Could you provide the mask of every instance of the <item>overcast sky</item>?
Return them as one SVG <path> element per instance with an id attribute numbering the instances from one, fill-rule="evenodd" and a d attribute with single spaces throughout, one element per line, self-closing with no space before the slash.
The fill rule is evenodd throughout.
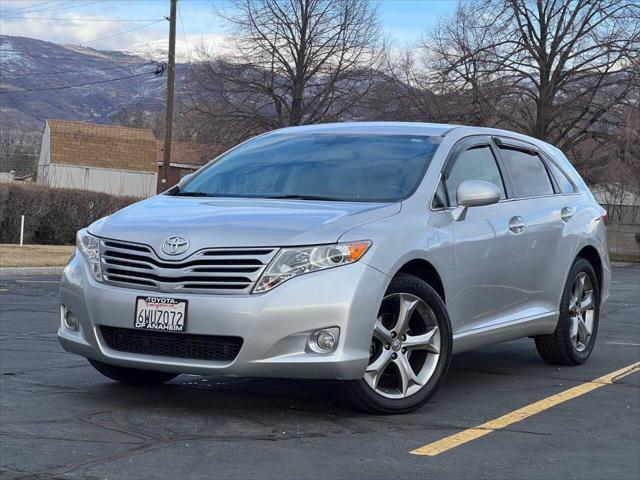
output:
<path id="1" fill-rule="evenodd" d="M 63 44 L 77 44 L 99 49 L 132 50 L 136 51 L 143 50 L 146 45 L 165 43 L 168 36 L 168 22 L 161 20 L 169 14 L 169 0 L 0 0 L 0 34 L 26 36 Z M 433 26 L 441 15 L 450 12 L 455 8 L 456 0 L 371 0 L 378 5 L 385 31 L 400 44 L 413 41 L 418 38 L 421 32 Z M 214 14 L 214 4 L 223 7 L 228 6 L 228 0 L 179 0 L 179 13 L 177 27 L 177 49 L 180 57 L 184 57 L 190 48 L 203 42 L 215 45 L 226 34 L 225 25 Z"/>

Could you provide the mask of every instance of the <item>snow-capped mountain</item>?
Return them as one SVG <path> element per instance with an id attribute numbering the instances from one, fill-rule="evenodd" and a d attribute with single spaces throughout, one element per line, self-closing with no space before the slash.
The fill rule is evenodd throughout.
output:
<path id="1" fill-rule="evenodd" d="M 176 62 L 181 63 L 186 63 L 198 60 L 203 52 L 221 55 L 233 55 L 236 51 L 232 38 L 227 36 L 210 34 L 204 35 L 193 34 L 188 36 L 180 35 L 177 37 L 176 48 Z M 168 50 L 168 39 L 160 39 L 132 45 L 120 50 L 124 53 L 148 59 L 153 59 L 166 58 Z"/>
<path id="2" fill-rule="evenodd" d="M 0 118 L 4 129 L 40 133 L 45 119 L 51 118 L 110 123 L 109 117 L 131 105 L 151 111 L 163 108 L 165 100 L 166 76 L 155 74 L 159 64 L 149 58 L 116 51 L 101 51 L 73 45 L 61 45 L 25 37 L 0 36 Z M 184 69 L 180 64 L 177 69 L 176 87 L 180 91 Z"/>

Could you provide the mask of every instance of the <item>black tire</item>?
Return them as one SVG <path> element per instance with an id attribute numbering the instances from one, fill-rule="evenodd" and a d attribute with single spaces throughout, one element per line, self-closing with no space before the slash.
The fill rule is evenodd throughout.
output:
<path id="1" fill-rule="evenodd" d="M 535 337 L 535 345 L 541 357 L 547 362 L 552 364 L 573 366 L 584 363 L 592 353 L 595 344 L 598 328 L 600 304 L 600 292 L 596 274 L 592 265 L 588 260 L 578 257 L 570 270 L 560 303 L 558 324 L 553 334 Z M 594 305 L 593 324 L 591 335 L 583 350 L 579 352 L 571 338 L 571 327 L 572 323 L 570 305 L 574 283 L 580 273 L 584 273 L 589 277 L 593 290 Z"/>
<path id="2" fill-rule="evenodd" d="M 395 399 L 388 398 L 374 391 L 364 379 L 349 381 L 345 383 L 345 392 L 348 398 L 356 407 L 369 413 L 382 414 L 400 414 L 410 412 L 422 406 L 436 391 L 445 378 L 450 364 L 452 352 L 452 336 L 449 318 L 444 302 L 436 291 L 424 281 L 412 275 L 401 273 L 392 280 L 385 295 L 407 293 L 422 299 L 431 309 L 436 319 L 440 333 L 440 354 L 434 372 L 428 380 L 419 391 L 405 398 Z"/>
<path id="3" fill-rule="evenodd" d="M 122 367 L 106 364 L 92 359 L 88 359 L 91 365 L 99 372 L 103 375 L 111 379 L 125 384 L 134 385 L 155 385 L 164 383 L 171 380 L 179 375 L 175 373 L 137 369 Z"/>

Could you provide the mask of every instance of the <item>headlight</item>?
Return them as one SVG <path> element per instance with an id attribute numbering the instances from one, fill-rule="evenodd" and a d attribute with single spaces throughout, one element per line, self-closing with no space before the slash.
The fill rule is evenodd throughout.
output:
<path id="1" fill-rule="evenodd" d="M 102 277 L 99 246 L 99 239 L 87 232 L 87 229 L 83 229 L 78 231 L 76 239 L 77 247 L 78 251 L 85 257 L 90 266 L 91 273 L 94 279 L 98 281 L 102 281 Z"/>
<path id="2" fill-rule="evenodd" d="M 337 267 L 355 262 L 361 258 L 372 244 L 369 240 L 360 242 L 337 244 L 305 247 L 283 248 L 271 262 L 263 273 L 253 290 L 254 293 L 261 293 L 269 290 L 289 279 L 299 275 L 320 270 Z"/>

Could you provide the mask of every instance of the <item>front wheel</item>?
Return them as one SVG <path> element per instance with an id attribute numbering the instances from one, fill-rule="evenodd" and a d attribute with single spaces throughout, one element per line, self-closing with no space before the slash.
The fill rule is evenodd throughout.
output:
<path id="1" fill-rule="evenodd" d="M 414 410 L 424 404 L 435 392 L 444 379 L 450 363 L 452 348 L 452 337 L 449 319 L 444 303 L 436 291 L 423 280 L 409 274 L 399 274 L 392 281 L 381 303 L 371 342 L 369 363 L 362 379 L 348 382 L 346 391 L 359 407 L 370 412 L 387 414 L 404 413 Z"/>

